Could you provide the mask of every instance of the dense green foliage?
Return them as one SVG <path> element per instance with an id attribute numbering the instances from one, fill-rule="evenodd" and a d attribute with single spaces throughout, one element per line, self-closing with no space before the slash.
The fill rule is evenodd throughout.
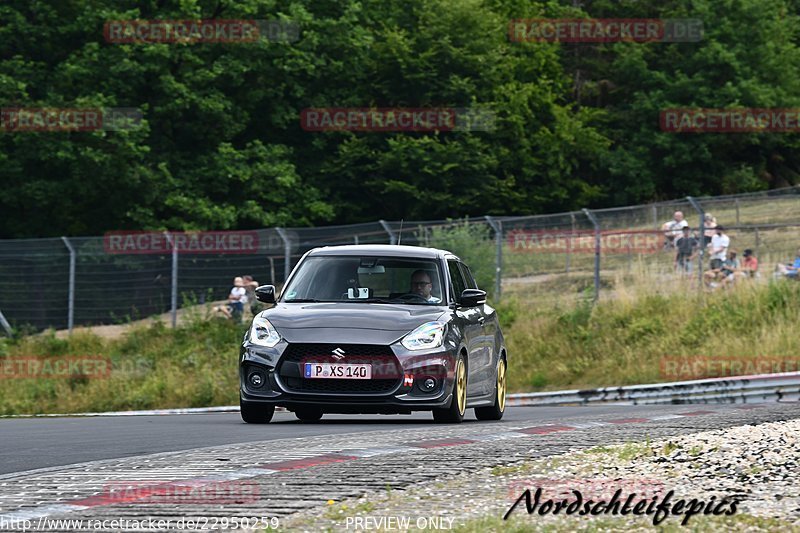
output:
<path id="1" fill-rule="evenodd" d="M 136 107 L 144 113 L 143 128 L 122 132 L 0 132 L 0 237 L 89 235 L 117 229 L 244 229 L 274 225 L 292 226 L 385 219 L 429 219 L 489 214 L 522 214 L 643 202 L 659 198 L 749 191 L 798 182 L 797 137 L 783 134 L 672 134 L 659 131 L 658 110 L 670 107 L 793 107 L 800 98 L 797 9 L 795 0 L 679 0 L 671 2 L 588 0 L 575 9 L 570 1 L 498 0 L 7 0 L 0 8 L 0 102 L 3 107 Z M 705 38 L 699 43 L 545 44 L 512 42 L 506 37 L 509 19 L 569 16 L 699 18 L 704 22 Z M 487 106 L 498 114 L 495 132 L 378 133 L 308 132 L 300 128 L 299 113 L 309 107 L 466 107 Z M 297 22 L 302 30 L 296 42 L 145 44 L 113 44 L 103 38 L 104 21 L 134 19 L 278 19 Z"/>

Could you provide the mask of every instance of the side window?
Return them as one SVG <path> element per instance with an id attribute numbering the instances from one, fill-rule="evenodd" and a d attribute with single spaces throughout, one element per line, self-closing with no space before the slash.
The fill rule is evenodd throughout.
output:
<path id="1" fill-rule="evenodd" d="M 463 263 L 459 263 L 466 283 L 466 288 L 473 289 L 477 289 L 479 288 L 476 283 L 474 278 L 471 273 L 468 267 Z"/>
<path id="2" fill-rule="evenodd" d="M 447 262 L 450 276 L 452 284 L 454 291 L 454 298 L 458 299 L 465 288 L 465 283 L 460 270 L 458 263 L 454 260 L 448 260 Z"/>

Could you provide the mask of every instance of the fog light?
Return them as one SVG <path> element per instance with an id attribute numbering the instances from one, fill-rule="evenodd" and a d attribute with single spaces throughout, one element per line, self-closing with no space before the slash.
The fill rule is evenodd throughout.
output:
<path id="1" fill-rule="evenodd" d="M 252 387 L 256 388 L 260 388 L 264 383 L 264 376 L 260 373 L 254 372 L 249 375 L 249 381 Z"/>
<path id="2" fill-rule="evenodd" d="M 420 387 L 423 391 L 428 392 L 432 391 L 436 387 L 437 381 L 433 377 L 428 377 L 421 381 Z"/>

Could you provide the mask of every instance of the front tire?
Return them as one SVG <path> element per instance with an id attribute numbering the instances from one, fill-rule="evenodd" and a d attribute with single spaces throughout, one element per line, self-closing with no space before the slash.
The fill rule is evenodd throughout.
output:
<path id="1" fill-rule="evenodd" d="M 466 366 L 463 355 L 459 355 L 456 364 L 452 398 L 449 407 L 445 408 L 438 408 L 433 410 L 433 417 L 436 423 L 462 423 L 466 409 L 466 395 L 467 385 Z"/>
<path id="2" fill-rule="evenodd" d="M 265 424 L 270 422 L 273 417 L 275 409 L 275 406 L 243 401 L 240 397 L 240 413 L 243 421 L 250 424 Z"/>
<path id="3" fill-rule="evenodd" d="M 506 363 L 505 359 L 501 358 L 497 368 L 496 381 L 496 396 L 494 406 L 475 408 L 475 414 L 477 419 L 482 421 L 497 420 L 502 419 L 504 412 L 506 400 Z"/>
<path id="4" fill-rule="evenodd" d="M 321 409 L 312 407 L 305 408 L 299 408 L 295 410 L 295 415 L 301 422 L 310 423 L 319 421 L 323 415 Z"/>

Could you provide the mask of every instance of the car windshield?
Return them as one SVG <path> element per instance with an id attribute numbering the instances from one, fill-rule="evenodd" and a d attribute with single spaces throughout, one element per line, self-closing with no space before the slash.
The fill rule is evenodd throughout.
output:
<path id="1" fill-rule="evenodd" d="M 422 259 L 370 256 L 318 256 L 305 259 L 280 298 L 282 302 L 344 302 L 367 303 L 392 303 L 422 305 L 438 305 L 443 301 L 442 279 L 437 261 L 430 259 Z"/>

